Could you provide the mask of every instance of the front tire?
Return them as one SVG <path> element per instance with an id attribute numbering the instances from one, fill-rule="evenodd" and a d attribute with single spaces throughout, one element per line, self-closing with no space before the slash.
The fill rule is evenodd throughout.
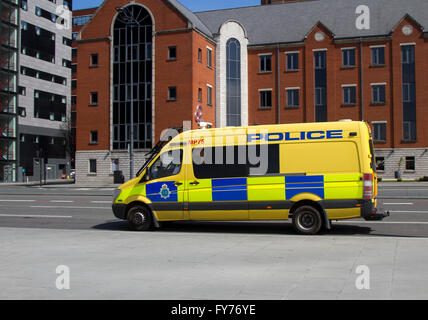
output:
<path id="1" fill-rule="evenodd" d="M 135 231 L 147 231 L 151 229 L 153 225 L 153 220 L 151 212 L 146 208 L 142 206 L 134 206 L 129 209 L 127 217 L 127 220 L 131 229 Z"/>
<path id="2" fill-rule="evenodd" d="M 302 206 L 296 210 L 293 216 L 293 226 L 296 231 L 301 234 L 308 235 L 313 235 L 317 234 L 320 230 L 322 226 L 322 221 L 320 212 L 312 206 Z"/>

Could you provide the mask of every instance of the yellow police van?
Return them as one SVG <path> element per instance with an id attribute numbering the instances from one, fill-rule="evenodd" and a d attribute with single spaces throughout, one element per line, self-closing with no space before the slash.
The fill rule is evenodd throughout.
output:
<path id="1" fill-rule="evenodd" d="M 120 186 L 114 194 L 113 211 L 116 217 L 128 221 L 131 229 L 142 231 L 157 227 L 164 221 L 242 221 L 291 220 L 296 232 L 303 234 L 316 234 L 323 228 L 330 229 L 331 220 L 362 218 L 369 220 L 383 220 L 390 212 L 379 212 L 376 202 L 377 192 L 377 180 L 373 145 L 370 128 L 366 122 L 340 121 L 339 122 L 292 124 L 193 130 L 182 132 L 166 141 L 159 142 L 150 153 L 146 162 L 140 170 L 137 177 Z"/>

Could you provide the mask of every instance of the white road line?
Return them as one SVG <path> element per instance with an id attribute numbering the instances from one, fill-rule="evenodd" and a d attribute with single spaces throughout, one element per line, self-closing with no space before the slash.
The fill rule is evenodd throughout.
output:
<path id="1" fill-rule="evenodd" d="M 30 206 L 30 208 L 44 208 L 61 209 L 105 209 L 112 210 L 111 207 L 85 207 L 67 206 Z"/>
<path id="2" fill-rule="evenodd" d="M 336 221 L 333 223 L 348 224 L 346 225 L 359 224 L 415 224 L 419 225 L 423 224 L 424 225 L 428 224 L 428 222 L 418 222 L 400 221 L 356 221 L 352 222 L 346 221 Z"/>
<path id="3" fill-rule="evenodd" d="M 37 200 L 10 200 L 0 199 L 0 202 L 34 202 Z"/>
<path id="4" fill-rule="evenodd" d="M 72 216 L 63 216 L 45 215 L 22 215 L 4 214 L 0 214 L 0 217 L 10 217 L 27 218 L 68 218 L 72 218 Z"/>
<path id="5" fill-rule="evenodd" d="M 106 203 L 110 204 L 113 202 L 111 201 L 91 201 L 91 203 L 99 203 L 97 204 Z"/>
<path id="6" fill-rule="evenodd" d="M 399 210 L 401 211 L 390 211 L 390 213 L 428 213 L 428 211 L 405 211 Z"/>
<path id="7" fill-rule="evenodd" d="M 415 203 L 383 203 L 383 205 L 412 205 Z"/>
<path id="8" fill-rule="evenodd" d="M 50 200 L 51 203 L 72 203 L 75 201 L 71 200 Z"/>

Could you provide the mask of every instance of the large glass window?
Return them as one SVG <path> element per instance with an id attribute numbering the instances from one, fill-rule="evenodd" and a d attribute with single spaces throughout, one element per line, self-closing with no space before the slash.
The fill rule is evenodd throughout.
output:
<path id="1" fill-rule="evenodd" d="M 226 58 L 227 68 L 226 72 L 227 90 L 227 113 L 226 111 L 227 126 L 241 126 L 241 49 L 239 41 L 233 38 L 229 39 L 226 45 Z"/>
<path id="2" fill-rule="evenodd" d="M 113 44 L 114 48 L 113 81 L 114 94 L 113 109 L 113 150 L 127 150 L 130 140 L 131 121 L 134 122 L 134 149 L 151 149 L 152 143 L 152 33 L 153 27 L 151 17 L 147 10 L 138 5 L 130 5 L 125 8 L 115 21 L 114 26 Z M 133 116 L 133 121 L 131 119 L 131 107 Z"/>

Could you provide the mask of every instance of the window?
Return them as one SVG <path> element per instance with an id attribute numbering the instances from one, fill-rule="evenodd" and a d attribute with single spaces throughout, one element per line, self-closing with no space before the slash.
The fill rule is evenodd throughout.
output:
<path id="1" fill-rule="evenodd" d="M 168 100 L 173 101 L 177 100 L 177 88 L 175 87 L 168 87 Z"/>
<path id="2" fill-rule="evenodd" d="M 208 48 L 207 49 L 207 65 L 208 67 L 212 67 L 212 49 Z"/>
<path id="3" fill-rule="evenodd" d="M 71 82 L 71 86 L 73 90 L 77 88 L 77 80 L 72 80 Z"/>
<path id="4" fill-rule="evenodd" d="M 241 110 L 241 46 L 239 41 L 235 38 L 230 38 L 226 44 L 226 126 L 240 126 L 242 117 Z"/>
<path id="5" fill-rule="evenodd" d="M 415 171 L 415 158 L 414 156 L 410 156 L 405 158 L 405 166 L 406 170 Z"/>
<path id="6" fill-rule="evenodd" d="M 403 83 L 403 102 L 415 102 L 416 97 L 415 96 L 415 84 L 413 83 Z"/>
<path id="7" fill-rule="evenodd" d="M 26 88 L 21 86 L 18 87 L 19 91 L 19 95 L 26 96 Z"/>
<path id="8" fill-rule="evenodd" d="M 269 55 L 261 55 L 259 56 L 260 64 L 260 72 L 271 72 L 272 70 L 272 65 L 271 60 L 272 62 L 272 57 L 269 53 Z"/>
<path id="9" fill-rule="evenodd" d="M 173 46 L 168 48 L 168 60 L 176 60 L 177 58 L 177 50 L 176 46 Z"/>
<path id="10" fill-rule="evenodd" d="M 176 175 L 180 173 L 183 154 L 183 150 L 179 149 L 178 150 L 168 151 L 161 154 L 157 160 L 153 164 L 149 169 L 149 179 L 152 180 Z"/>
<path id="11" fill-rule="evenodd" d="M 298 56 L 299 56 L 297 52 L 296 53 L 292 52 L 294 53 L 286 53 L 287 65 L 287 71 L 297 71 L 299 68 Z"/>
<path id="12" fill-rule="evenodd" d="M 373 122 L 373 140 L 376 142 L 386 142 L 386 122 Z"/>
<path id="13" fill-rule="evenodd" d="M 343 86 L 343 104 L 346 105 L 355 105 L 356 103 L 356 86 Z"/>
<path id="14" fill-rule="evenodd" d="M 202 49 L 199 48 L 198 51 L 198 61 L 202 63 Z"/>
<path id="15" fill-rule="evenodd" d="M 287 101 L 286 108 L 298 108 L 299 106 L 299 89 L 295 88 L 297 89 L 286 89 L 287 97 Z"/>
<path id="16" fill-rule="evenodd" d="M 386 86 L 383 84 L 379 84 L 381 85 L 372 85 L 372 103 L 375 104 L 385 104 L 386 100 L 385 91 Z"/>
<path id="17" fill-rule="evenodd" d="M 54 121 L 55 121 L 55 114 L 53 113 L 49 113 L 49 120 Z"/>
<path id="18" fill-rule="evenodd" d="M 18 107 L 18 112 L 19 116 L 24 117 L 26 117 L 26 108 L 22 107 Z"/>
<path id="19" fill-rule="evenodd" d="M 90 144 L 98 144 L 98 131 L 91 131 L 90 134 Z"/>
<path id="20" fill-rule="evenodd" d="M 272 90 L 261 90 L 259 91 L 260 97 L 260 108 L 263 109 L 267 109 L 272 108 Z"/>
<path id="21" fill-rule="evenodd" d="M 344 49 L 342 50 L 343 60 L 343 66 L 346 67 L 355 67 L 355 48 L 350 48 L 352 49 Z"/>
<path id="22" fill-rule="evenodd" d="M 212 106 L 212 87 L 209 85 L 207 85 L 207 104 L 208 106 Z"/>
<path id="23" fill-rule="evenodd" d="M 315 105 L 318 106 L 322 106 L 325 104 L 326 96 L 326 88 L 318 87 L 320 88 L 315 88 Z"/>
<path id="24" fill-rule="evenodd" d="M 91 16 L 92 15 L 85 15 L 87 16 L 83 16 L 75 17 L 72 19 L 72 21 L 73 26 L 81 26 L 85 24 L 86 24 L 86 22 L 90 20 Z"/>
<path id="25" fill-rule="evenodd" d="M 383 157 L 377 157 L 375 158 L 376 164 L 376 170 L 379 171 L 384 171 L 385 169 L 385 158 Z"/>
<path id="26" fill-rule="evenodd" d="M 89 159 L 89 173 L 90 173 L 94 174 L 97 173 L 97 160 L 95 159 Z"/>
<path id="27" fill-rule="evenodd" d="M 78 32 L 73 32 L 72 35 L 72 40 L 77 40 Z"/>
<path id="28" fill-rule="evenodd" d="M 415 62 L 415 55 L 414 46 L 410 45 L 406 46 L 403 46 L 402 49 L 402 63 L 405 64 L 411 64 Z"/>
<path id="29" fill-rule="evenodd" d="M 373 47 L 372 50 L 372 65 L 376 66 L 377 65 L 385 65 L 385 47 Z"/>
<path id="30" fill-rule="evenodd" d="M 201 102 L 202 102 L 202 89 L 200 88 L 198 88 L 198 101 Z"/>
<path id="31" fill-rule="evenodd" d="M 192 150 L 194 176 L 198 179 L 233 178 L 271 174 L 278 174 L 280 170 L 279 165 L 279 144 L 260 145 L 243 145 L 197 148 Z"/>
<path id="32" fill-rule="evenodd" d="M 77 48 L 72 48 L 72 58 L 76 58 L 77 56 Z"/>
<path id="33" fill-rule="evenodd" d="M 72 105 L 76 105 L 77 103 L 77 96 L 71 96 L 71 103 Z"/>
<path id="34" fill-rule="evenodd" d="M 91 65 L 90 65 L 91 67 L 98 66 L 98 54 L 91 54 Z"/>
<path id="35" fill-rule="evenodd" d="M 98 105 L 98 93 L 96 92 L 91 92 L 90 95 L 90 105 Z"/>
<path id="36" fill-rule="evenodd" d="M 35 9 L 35 13 L 37 16 L 41 16 L 42 12 L 41 8 L 36 6 Z"/>
<path id="37" fill-rule="evenodd" d="M 27 0 L 21 0 L 21 8 L 25 11 L 29 10 L 28 9 L 28 4 Z"/>
<path id="38" fill-rule="evenodd" d="M 315 69 L 325 69 L 326 67 L 326 51 L 322 50 L 324 51 L 316 51 L 314 55 L 314 61 Z"/>

